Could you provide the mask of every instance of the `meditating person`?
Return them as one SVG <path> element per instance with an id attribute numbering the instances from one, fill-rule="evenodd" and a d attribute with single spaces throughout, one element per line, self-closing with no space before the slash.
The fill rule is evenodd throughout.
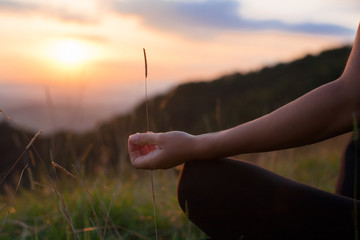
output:
<path id="1" fill-rule="evenodd" d="M 210 237 L 216 239 L 354 239 L 360 235 L 360 206 L 358 201 L 360 184 L 359 179 L 360 172 L 353 172 L 360 163 L 353 161 L 359 159 L 360 145 L 355 131 L 354 137 L 347 149 L 342 160 L 336 193 L 329 193 L 283 177 L 248 162 L 233 159 L 228 157 L 241 154 L 270 151 L 296 147 L 314 143 L 353 131 L 355 122 L 359 124 L 360 114 L 360 24 L 344 73 L 337 79 L 315 89 L 282 107 L 262 117 L 227 130 L 199 135 L 192 135 L 184 132 L 174 131 L 163 133 L 138 133 L 130 136 L 128 142 L 129 155 L 133 166 L 140 169 L 167 169 L 185 163 L 179 179 L 178 188 L 178 196 L 179 204 L 193 222 Z"/>

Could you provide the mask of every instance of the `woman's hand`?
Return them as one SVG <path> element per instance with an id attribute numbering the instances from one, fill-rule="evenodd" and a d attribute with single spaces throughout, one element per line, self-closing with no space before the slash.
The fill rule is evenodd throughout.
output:
<path id="1" fill-rule="evenodd" d="M 132 165 L 136 168 L 143 169 L 167 169 L 181 164 L 189 160 L 195 156 L 196 149 L 195 138 L 193 135 L 178 131 L 172 131 L 174 132 L 160 133 L 139 133 L 129 136 L 128 143 L 128 149 Z"/>

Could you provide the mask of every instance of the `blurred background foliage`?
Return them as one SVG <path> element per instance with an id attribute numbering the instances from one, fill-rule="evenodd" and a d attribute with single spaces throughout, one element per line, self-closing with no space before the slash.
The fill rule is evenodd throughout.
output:
<path id="1" fill-rule="evenodd" d="M 246 74 L 238 73 L 223 76 L 211 81 L 195 81 L 177 86 L 166 94 L 157 96 L 149 100 L 150 128 L 153 132 L 175 130 L 182 130 L 193 134 L 197 134 L 229 128 L 268 113 L 313 89 L 323 84 L 336 79 L 341 75 L 350 52 L 350 46 L 325 51 L 316 56 L 310 55 L 292 62 L 279 64 Z M 72 169 L 74 166 L 87 176 L 99 175 L 118 176 L 132 170 L 129 166 L 127 147 L 127 139 L 129 134 L 146 131 L 145 103 L 143 102 L 136 107 L 133 111 L 125 115 L 117 116 L 110 120 L 102 123 L 92 130 L 84 133 L 60 132 L 39 137 L 34 144 L 37 154 L 33 150 L 25 154 L 5 182 L 13 186 L 21 169 L 29 162 L 35 177 L 40 177 L 45 171 L 39 167 L 41 161 L 48 164 L 53 161 L 68 169 Z M 1 176 L 3 176 L 20 155 L 35 133 L 21 128 L 15 125 L 16 119 L 11 120 L 6 119 L 0 123 L 0 162 Z"/>

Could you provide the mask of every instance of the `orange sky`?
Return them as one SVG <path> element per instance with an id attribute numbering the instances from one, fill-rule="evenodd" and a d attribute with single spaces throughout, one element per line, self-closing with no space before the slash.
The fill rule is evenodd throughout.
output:
<path id="1" fill-rule="evenodd" d="M 98 118 L 91 116 L 91 123 L 128 109 L 144 97 L 143 88 L 144 68 L 142 48 L 146 48 L 148 54 L 149 72 L 149 95 L 163 91 L 183 81 L 196 80 L 207 80 L 225 73 L 240 71 L 244 72 L 300 57 L 308 53 L 317 53 L 325 49 L 351 43 L 359 21 L 360 3 L 356 0 L 341 1 L 331 0 L 295 2 L 300 6 L 294 7 L 295 1 L 276 0 L 271 6 L 266 6 L 266 1 L 228 0 L 221 2 L 211 0 L 203 1 L 166 1 L 158 0 L 150 3 L 144 0 L 130 1 L 111 1 L 89 0 L 69 1 L 65 0 L 49 1 L 38 0 L 16 1 L 9 0 L 0 3 L 0 108 L 17 116 L 18 112 L 25 106 L 44 106 L 48 103 L 46 89 L 50 89 L 54 104 L 70 104 L 80 101 L 85 115 L 88 108 L 97 107 L 105 109 Z M 316 14 L 315 10 L 324 9 L 325 5 L 328 14 Z M 234 6 L 239 7 L 234 12 Z"/>

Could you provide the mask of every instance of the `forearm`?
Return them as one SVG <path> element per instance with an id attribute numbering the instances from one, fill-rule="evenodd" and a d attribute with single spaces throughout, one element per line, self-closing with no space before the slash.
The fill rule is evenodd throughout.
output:
<path id="1" fill-rule="evenodd" d="M 227 130 L 195 136 L 182 132 L 173 131 L 166 133 L 147 133 L 130 135 L 128 142 L 129 156 L 134 167 L 148 169 L 170 168 L 190 160 L 211 159 L 246 153 L 276 150 L 306 145 L 353 130 L 353 114 L 360 120 L 360 25 L 357 34 L 351 54 L 343 75 L 338 79 L 316 89 L 275 111 L 260 118 Z"/>
<path id="2" fill-rule="evenodd" d="M 253 152 L 260 152 L 283 149 L 305 145 L 320 141 L 352 130 L 353 126 L 353 113 L 359 119 L 360 115 L 360 26 L 359 27 L 355 41 L 343 75 L 338 79 L 322 86 L 308 93 L 288 104 L 267 115 L 252 121 L 227 130 L 215 133 L 207 134 L 196 137 L 200 151 L 207 154 L 201 157 L 208 158 L 221 157 Z"/>
<path id="3" fill-rule="evenodd" d="M 309 144 L 347 132 L 352 129 L 352 113 L 357 113 L 357 105 L 350 102 L 351 98 L 348 94 L 349 92 L 343 79 L 339 79 L 314 90 L 294 101 L 271 113 L 260 118 L 225 131 L 201 135 L 197 137 L 203 148 L 199 151 L 205 152 L 208 156 L 203 156 L 207 158 L 230 156 L 245 153 L 270 151 L 300 146 Z"/>

